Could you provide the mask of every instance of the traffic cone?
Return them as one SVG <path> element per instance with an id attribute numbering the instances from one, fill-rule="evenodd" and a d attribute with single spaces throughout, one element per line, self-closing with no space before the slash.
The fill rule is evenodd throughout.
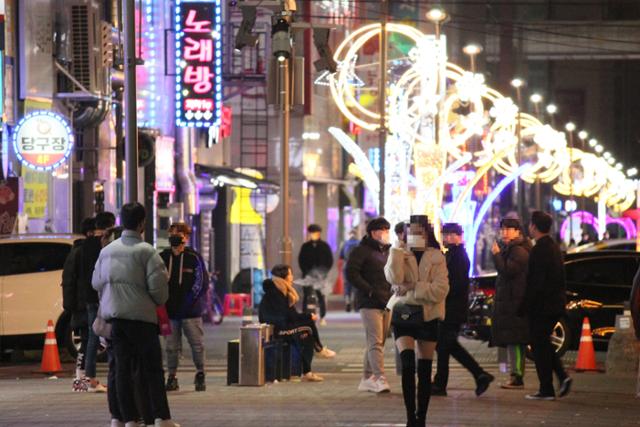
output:
<path id="1" fill-rule="evenodd" d="M 575 371 L 597 371 L 596 364 L 595 355 L 589 319 L 584 317 L 578 355 L 575 367 Z"/>
<path id="2" fill-rule="evenodd" d="M 41 372 L 50 374 L 62 371 L 61 370 L 61 366 L 58 348 L 54 330 L 54 325 L 52 320 L 49 320 L 48 322 L 44 345 L 41 367 Z"/>
<path id="3" fill-rule="evenodd" d="M 335 295 L 342 295 L 343 293 L 344 286 L 343 281 L 343 260 L 339 259 L 337 264 L 337 268 L 338 272 L 333 288 L 332 293 Z"/>

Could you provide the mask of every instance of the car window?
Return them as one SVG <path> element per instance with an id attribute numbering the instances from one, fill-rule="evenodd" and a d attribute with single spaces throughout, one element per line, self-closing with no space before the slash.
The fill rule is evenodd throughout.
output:
<path id="1" fill-rule="evenodd" d="M 577 260 L 567 263 L 565 267 L 568 290 L 579 293 L 581 299 L 591 299 L 606 303 L 617 303 L 626 300 L 631 287 L 634 274 L 638 267 L 638 261 L 637 257 L 615 256 L 610 256 L 601 258 L 589 258 Z"/>
<path id="2" fill-rule="evenodd" d="M 0 270 L 0 274 L 5 275 L 13 275 L 60 270 L 63 268 L 64 262 L 71 248 L 71 245 L 60 243 L 21 242 L 1 245 L 4 255 L 2 259 L 7 261 Z"/>

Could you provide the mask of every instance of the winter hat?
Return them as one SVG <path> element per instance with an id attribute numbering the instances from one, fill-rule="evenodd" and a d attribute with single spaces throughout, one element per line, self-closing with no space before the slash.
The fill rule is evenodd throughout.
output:
<path id="1" fill-rule="evenodd" d="M 312 224 L 308 226 L 307 231 L 307 232 L 311 233 L 322 232 L 322 227 L 316 224 Z"/>

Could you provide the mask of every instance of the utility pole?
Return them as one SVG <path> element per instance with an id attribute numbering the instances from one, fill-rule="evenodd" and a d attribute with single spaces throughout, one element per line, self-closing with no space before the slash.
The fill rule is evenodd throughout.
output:
<path id="1" fill-rule="evenodd" d="M 380 78 L 379 95 L 378 99 L 379 103 L 380 120 L 379 127 L 379 150 L 380 154 L 379 171 L 380 181 L 379 204 L 379 215 L 384 216 L 385 196 L 385 169 L 386 151 L 385 147 L 387 138 L 386 105 L 387 68 L 386 70 L 388 51 L 387 32 L 388 10 L 388 0 L 381 0 L 382 14 L 381 30 L 379 39 L 380 51 L 380 65 L 379 70 Z"/>
<path id="2" fill-rule="evenodd" d="M 281 193 L 282 219 L 282 245 L 281 249 L 282 263 L 286 265 L 291 265 L 292 259 L 292 242 L 289 233 L 289 149 L 291 94 L 290 79 L 290 69 L 289 62 L 292 58 L 279 57 L 280 90 L 282 111 L 282 128 L 281 151 Z"/>
<path id="3" fill-rule="evenodd" d="M 136 64 L 135 41 L 135 0 L 122 0 L 123 5 L 122 9 L 124 13 L 124 32 L 125 44 L 124 48 L 125 64 L 125 130 L 126 137 L 125 141 L 126 181 L 126 187 L 125 198 L 126 202 L 138 202 L 138 152 L 137 129 L 136 98 Z"/>

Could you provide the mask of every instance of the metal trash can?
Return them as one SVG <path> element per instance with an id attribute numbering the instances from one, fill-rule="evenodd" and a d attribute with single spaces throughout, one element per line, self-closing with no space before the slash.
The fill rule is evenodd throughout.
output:
<path id="1" fill-rule="evenodd" d="M 266 324 L 249 324 L 240 328 L 240 354 L 239 385 L 244 386 L 261 386 L 265 384 L 265 368 L 264 343 L 269 341 L 272 327 Z"/>

